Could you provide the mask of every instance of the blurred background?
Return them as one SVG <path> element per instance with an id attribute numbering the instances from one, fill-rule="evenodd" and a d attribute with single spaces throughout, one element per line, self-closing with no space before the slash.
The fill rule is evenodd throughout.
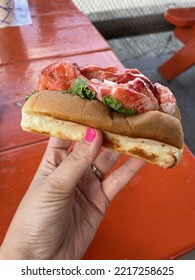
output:
<path id="1" fill-rule="evenodd" d="M 119 0 L 73 0 L 77 7 L 85 13 L 108 42 L 120 59 L 124 65 L 128 61 L 134 59 L 157 57 L 171 54 L 177 50 L 182 46 L 182 43 L 175 38 L 172 31 L 173 31 L 174 27 L 165 21 L 163 14 L 170 8 L 183 7 L 195 7 L 195 0 L 177 0 L 173 1 L 169 0 Z"/>

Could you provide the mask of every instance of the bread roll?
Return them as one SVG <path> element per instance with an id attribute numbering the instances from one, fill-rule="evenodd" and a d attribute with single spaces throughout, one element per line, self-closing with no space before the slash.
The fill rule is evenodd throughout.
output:
<path id="1" fill-rule="evenodd" d="M 70 139 L 76 141 L 80 141 L 86 131 L 86 127 L 93 127 L 102 131 L 104 140 L 103 145 L 108 148 L 114 149 L 126 154 L 142 158 L 151 163 L 159 165 L 166 168 L 174 167 L 179 161 L 182 155 L 183 147 L 183 133 L 181 124 L 179 111 L 173 116 L 157 111 L 151 111 L 141 114 L 129 116 L 114 111 L 97 100 L 87 100 L 75 95 L 68 94 L 63 94 L 58 91 L 41 91 L 31 96 L 24 105 L 22 111 L 22 120 L 21 125 L 24 130 L 45 134 L 45 135 L 59 137 L 65 139 Z"/>

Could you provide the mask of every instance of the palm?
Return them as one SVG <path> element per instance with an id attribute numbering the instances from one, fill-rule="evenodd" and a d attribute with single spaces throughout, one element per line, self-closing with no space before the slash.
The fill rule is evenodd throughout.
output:
<path id="1" fill-rule="evenodd" d="M 40 240 L 43 256 L 39 256 L 40 258 L 49 259 L 47 258 L 62 259 L 80 259 L 83 255 L 91 242 L 107 208 L 108 202 L 107 198 L 102 190 L 101 183 L 99 180 L 91 170 L 89 167 L 86 171 L 72 194 L 68 198 L 68 204 L 64 199 L 60 202 L 58 202 L 58 206 L 59 212 L 55 207 L 55 213 L 52 208 L 48 209 L 47 216 L 41 217 L 40 215 L 37 219 L 42 219 L 42 228 L 38 236 L 42 236 L 41 232 L 42 232 L 44 228 L 50 228 L 50 224 L 57 225 L 53 227 L 51 232 L 47 230 L 47 234 L 42 241 Z M 57 167 L 67 156 L 67 151 L 55 146 L 53 146 L 45 156 L 34 180 L 33 184 L 40 185 Z M 53 237 L 54 243 L 47 242 Z M 50 244 L 50 248 L 48 250 L 48 244 Z M 65 211 L 61 211 L 63 207 Z M 66 205 L 64 207 L 60 204 Z M 54 213 L 52 216 L 50 212 Z M 59 144 L 61 142 L 57 140 Z"/>
<path id="2" fill-rule="evenodd" d="M 60 248 L 54 258 L 61 259 L 80 259 L 83 255 L 91 242 L 102 219 L 106 209 L 108 203 L 106 197 L 102 191 L 100 182 L 96 179 L 95 181 L 90 183 L 89 185 L 85 184 L 79 183 L 79 186 L 75 189 L 73 206 L 70 215 L 70 220 L 68 225 L 64 230 L 64 239 Z"/>

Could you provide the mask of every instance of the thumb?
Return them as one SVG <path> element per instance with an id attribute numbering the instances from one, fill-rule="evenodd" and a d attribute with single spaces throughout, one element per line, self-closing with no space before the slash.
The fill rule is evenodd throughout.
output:
<path id="1" fill-rule="evenodd" d="M 92 163 L 97 156 L 102 146 L 102 136 L 101 132 L 92 128 L 88 128 L 81 142 L 77 144 L 72 152 L 68 156 L 55 170 L 52 174 L 47 177 L 48 184 L 54 186 L 61 192 L 66 193 L 72 191 L 86 170 Z"/>

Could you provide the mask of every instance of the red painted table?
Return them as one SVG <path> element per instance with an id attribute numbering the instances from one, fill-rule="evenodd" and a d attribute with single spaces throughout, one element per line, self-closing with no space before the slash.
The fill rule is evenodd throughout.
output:
<path id="1" fill-rule="evenodd" d="M 33 24 L 28 26 L 4 28 L 0 29 L 0 36 L 1 40 L 0 49 L 1 56 L 0 69 L 1 82 L 0 87 L 0 133 L 1 137 L 0 148 L 0 241 L 4 238 L 6 231 L 18 205 L 28 187 L 39 164 L 47 144 L 47 137 L 23 132 L 20 127 L 21 113 L 20 105 L 24 103 L 25 96 L 36 87 L 40 70 L 48 64 L 61 57 L 65 57 L 69 60 L 83 65 L 89 63 L 105 66 L 112 64 L 122 69 L 123 67 L 106 42 L 82 13 L 68 0 L 49 1 L 29 0 Z M 185 146 L 184 156 L 178 167 L 172 170 L 166 170 L 146 163 L 143 168 L 115 199 L 109 208 L 93 242 L 84 256 L 85 259 L 169 259 L 177 257 L 190 250 L 195 248 L 195 159 Z M 124 155 L 120 161 L 126 160 Z"/>
<path id="2" fill-rule="evenodd" d="M 184 44 L 184 46 L 165 62 L 158 69 L 162 76 L 168 81 L 174 78 L 195 64 L 195 7 L 191 7 L 187 8 L 176 8 L 170 9 L 163 15 L 167 21 L 175 26 L 174 34 L 177 39 L 181 40 Z"/>

